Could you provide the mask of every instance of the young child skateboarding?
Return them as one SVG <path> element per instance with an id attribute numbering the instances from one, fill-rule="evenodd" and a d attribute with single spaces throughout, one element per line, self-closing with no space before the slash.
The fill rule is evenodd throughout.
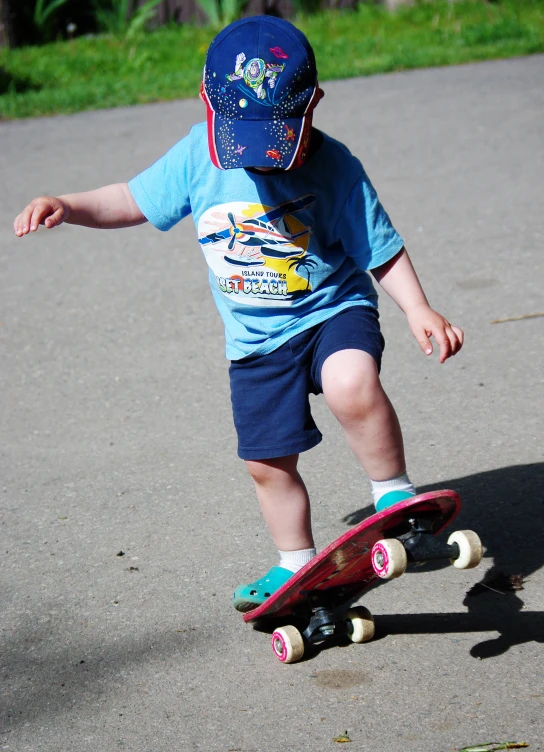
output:
<path id="1" fill-rule="evenodd" d="M 242 612 L 255 608 L 315 555 L 308 494 L 297 468 L 299 453 L 315 447 L 322 438 L 310 412 L 309 395 L 323 393 L 327 405 L 342 426 L 346 439 L 371 481 L 377 511 L 416 494 L 406 472 L 402 435 L 397 416 L 379 380 L 383 346 L 372 276 L 405 313 L 410 329 L 426 356 L 432 354 L 431 336 L 438 342 L 440 363 L 459 351 L 463 343 L 463 332 L 430 307 L 405 249 L 360 162 L 340 143 L 312 127 L 312 112 L 321 97 L 313 51 L 304 35 L 285 20 L 261 15 L 235 22 L 219 33 L 209 48 L 200 92 L 208 117 L 153 165 L 126 184 L 109 185 L 89 192 L 34 199 L 15 220 L 14 231 L 20 237 L 43 226 L 53 228 L 64 222 L 102 229 L 129 227 L 148 221 L 164 232 L 192 213 L 200 245 L 208 264 L 211 289 L 225 328 L 234 421 L 238 436 L 238 452 L 253 479 L 263 516 L 279 553 L 279 564 L 255 582 L 236 588 L 233 605 Z"/>

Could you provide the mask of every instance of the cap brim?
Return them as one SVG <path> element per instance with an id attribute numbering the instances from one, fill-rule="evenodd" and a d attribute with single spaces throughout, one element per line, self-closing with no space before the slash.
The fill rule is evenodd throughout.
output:
<path id="1" fill-rule="evenodd" d="M 301 165 L 306 157 L 312 121 L 312 108 L 301 118 L 288 118 L 272 120 L 235 120 L 223 118 L 217 114 L 207 101 L 208 135 L 210 155 L 214 164 L 221 169 L 250 168 L 272 168 L 288 170 Z"/>
<path id="2" fill-rule="evenodd" d="M 212 124 L 208 123 L 209 133 L 213 141 L 213 150 L 217 160 L 217 166 L 224 170 L 240 167 L 269 167 L 286 170 L 290 170 L 299 163 L 304 162 L 305 137 L 311 125 L 312 118 L 311 114 L 302 118 L 288 118 L 281 120 L 228 120 L 212 112 Z"/>

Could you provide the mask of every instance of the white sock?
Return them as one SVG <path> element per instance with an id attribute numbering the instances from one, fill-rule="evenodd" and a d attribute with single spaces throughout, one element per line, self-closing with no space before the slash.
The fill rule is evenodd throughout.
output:
<path id="1" fill-rule="evenodd" d="M 279 566 L 295 573 L 299 571 L 303 566 L 314 558 L 316 554 L 316 548 L 309 548 L 295 551 L 284 551 L 278 550 L 280 557 Z"/>
<path id="2" fill-rule="evenodd" d="M 411 495 L 416 495 L 416 490 L 415 488 L 409 479 L 406 472 L 401 475 L 392 479 L 384 481 L 377 481 L 371 480 L 374 503 L 377 504 L 381 497 L 392 491 L 405 491 Z"/>

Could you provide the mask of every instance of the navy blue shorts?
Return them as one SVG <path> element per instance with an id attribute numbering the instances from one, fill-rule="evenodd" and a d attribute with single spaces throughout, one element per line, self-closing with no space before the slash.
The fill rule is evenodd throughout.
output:
<path id="1" fill-rule="evenodd" d="M 234 421 L 238 436 L 238 455 L 245 460 L 264 460 L 296 454 L 311 449 L 321 441 L 322 436 L 313 419 L 308 395 L 322 393 L 321 374 L 323 363 L 333 353 L 347 349 L 363 350 L 373 356 L 380 370 L 384 342 L 380 329 L 377 310 L 366 306 L 352 306 L 320 324 L 297 335 L 274 351 L 265 355 L 251 356 L 232 362 L 229 370 Z"/>

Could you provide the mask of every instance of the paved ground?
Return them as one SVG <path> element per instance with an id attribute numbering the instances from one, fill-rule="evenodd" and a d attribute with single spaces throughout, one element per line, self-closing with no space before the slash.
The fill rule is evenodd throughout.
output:
<path id="1" fill-rule="evenodd" d="M 483 741 L 526 740 L 533 752 L 544 750 L 542 641 L 544 596 L 542 532 L 543 440 L 541 415 L 543 391 L 542 317 L 492 325 L 492 320 L 542 312 L 544 56 L 327 84 L 316 122 L 359 153 L 413 256 L 432 303 L 467 331 L 466 350 L 446 366 L 424 360 L 393 304 L 383 300 L 383 324 L 388 342 L 383 377 L 404 425 L 411 475 L 422 490 L 442 485 L 459 489 L 466 503 L 460 525 L 477 530 L 488 547 L 480 570 L 426 569 L 371 592 L 366 602 L 376 615 L 377 637 L 371 644 L 334 647 L 296 665 L 283 666 L 272 657 L 268 636 L 245 625 L 228 603 L 234 586 L 260 573 L 274 558 L 243 465 L 236 459 L 221 331 L 190 219 L 166 236 L 147 226 L 107 233 L 68 227 L 19 240 L 10 233 L 13 217 L 35 194 L 73 191 L 127 179 L 156 158 L 203 116 L 197 100 L 0 125 L 1 399 L 2 450 L 1 645 L 3 712 L 0 748 L 15 752 L 180 751 L 300 752 L 335 749 L 334 736 L 347 729 L 354 751 L 443 752 Z M 313 498 L 317 542 L 323 546 L 364 513 L 370 503 L 367 485 L 321 401 L 314 408 L 326 441 L 301 461 Z M 465 596 L 490 571 L 525 576 L 524 591 Z"/>

